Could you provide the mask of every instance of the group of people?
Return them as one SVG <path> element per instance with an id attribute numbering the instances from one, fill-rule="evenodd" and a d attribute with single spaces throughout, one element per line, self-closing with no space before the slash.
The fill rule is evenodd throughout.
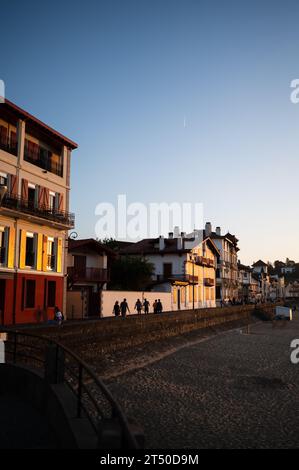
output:
<path id="1" fill-rule="evenodd" d="M 119 316 L 126 317 L 127 313 L 131 313 L 126 298 L 124 298 L 122 302 L 116 301 L 113 308 L 113 314 L 117 317 Z M 145 314 L 149 314 L 150 306 L 150 302 L 145 298 L 142 303 L 141 299 L 137 299 L 136 303 L 134 308 L 138 315 L 142 315 L 143 310 Z M 162 303 L 160 299 L 156 299 L 153 304 L 153 311 L 155 314 L 162 313 L 163 309 L 163 307 Z"/>

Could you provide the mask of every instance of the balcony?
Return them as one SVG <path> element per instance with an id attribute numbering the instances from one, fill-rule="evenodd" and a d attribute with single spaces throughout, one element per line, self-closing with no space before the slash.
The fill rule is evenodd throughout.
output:
<path id="1" fill-rule="evenodd" d="M 215 265 L 214 260 L 201 256 L 197 256 L 195 263 L 196 264 L 202 266 L 211 267 L 215 267 Z"/>
<path id="2" fill-rule="evenodd" d="M 67 270 L 68 276 L 72 283 L 79 282 L 89 282 L 104 283 L 109 282 L 110 278 L 108 269 L 100 268 L 88 267 L 82 268 L 72 267 L 68 267 Z"/>
<path id="3" fill-rule="evenodd" d="M 198 276 L 194 276 L 189 274 L 171 274 L 167 276 L 163 274 L 161 275 L 158 274 L 156 277 L 158 282 L 169 282 L 173 283 L 176 282 L 180 282 L 186 284 L 197 284 L 198 282 Z"/>
<path id="4" fill-rule="evenodd" d="M 29 145 L 27 139 L 26 141 L 24 152 L 24 160 L 35 165 L 44 170 L 55 174 L 61 177 L 63 176 L 63 165 L 60 163 L 54 161 L 52 152 L 46 149 L 35 144 Z"/>
<path id="5" fill-rule="evenodd" d="M 31 202 L 21 197 L 11 193 L 6 193 L 2 202 L 1 206 L 1 210 L 6 209 L 31 216 L 44 219 L 60 225 L 66 227 L 73 228 L 75 219 L 74 214 L 65 211 L 61 211 L 46 205 L 35 205 Z"/>
<path id="6" fill-rule="evenodd" d="M 204 285 L 207 287 L 214 287 L 215 284 L 214 279 L 210 278 L 205 278 L 204 281 Z"/>

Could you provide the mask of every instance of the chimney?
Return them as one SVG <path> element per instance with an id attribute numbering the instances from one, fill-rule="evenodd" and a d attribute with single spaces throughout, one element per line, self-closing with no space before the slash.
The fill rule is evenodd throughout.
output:
<path id="1" fill-rule="evenodd" d="M 210 222 L 207 222 L 205 225 L 205 234 L 208 238 L 211 235 L 212 231 L 212 226 Z"/>
<path id="2" fill-rule="evenodd" d="M 177 226 L 175 226 L 174 229 L 174 238 L 178 238 L 180 233 L 179 227 Z"/>
<path id="3" fill-rule="evenodd" d="M 164 236 L 161 235 L 159 238 L 159 249 L 160 251 L 164 250 L 165 247 L 165 243 Z"/>
<path id="4" fill-rule="evenodd" d="M 218 227 L 216 227 L 216 234 L 219 236 L 221 236 L 221 229 L 218 225 Z"/>
<path id="5" fill-rule="evenodd" d="M 182 250 L 183 246 L 183 242 L 182 237 L 178 236 L 177 239 L 177 248 L 178 250 Z"/>
<path id="6" fill-rule="evenodd" d="M 169 232 L 168 234 L 168 238 L 171 239 L 173 239 L 174 234 L 172 233 L 174 232 Z"/>

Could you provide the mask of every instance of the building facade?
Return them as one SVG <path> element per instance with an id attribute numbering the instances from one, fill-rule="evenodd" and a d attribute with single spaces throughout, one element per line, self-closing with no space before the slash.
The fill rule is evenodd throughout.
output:
<path id="1" fill-rule="evenodd" d="M 211 223 L 207 222 L 205 226 L 205 232 L 204 230 L 205 237 L 210 237 L 216 246 L 220 254 L 218 260 L 216 274 L 216 301 L 219 306 L 221 302 L 225 303 L 229 301 L 237 300 L 239 292 L 238 271 L 238 239 L 233 235 L 228 232 L 224 235 L 221 234 L 221 228 L 216 226 L 216 231 L 212 231 Z"/>
<path id="2" fill-rule="evenodd" d="M 93 239 L 86 239 L 76 240 L 68 239 L 67 269 L 67 278 L 68 282 L 67 299 L 67 318 L 83 318 L 101 315 L 101 291 L 105 290 L 110 279 L 110 261 L 115 258 L 116 253 L 103 244 Z"/>
<path id="3" fill-rule="evenodd" d="M 55 304 L 65 311 L 66 301 L 66 278 L 65 247 L 68 230 L 74 226 L 74 215 L 69 212 L 70 170 L 71 151 L 77 148 L 76 144 L 6 99 L 0 106 L 0 323 L 5 325 L 43 321 L 53 317 Z"/>
<path id="4" fill-rule="evenodd" d="M 174 235 L 172 231 L 166 239 L 162 236 L 156 239 L 144 239 L 125 248 L 120 251 L 121 255 L 137 256 L 141 256 L 147 259 L 154 267 L 154 272 L 152 278 L 152 290 L 157 291 L 157 297 L 159 292 L 172 292 L 172 309 L 176 310 L 196 308 L 212 307 L 216 306 L 215 290 L 216 280 L 216 266 L 219 253 L 213 241 L 209 238 L 203 239 L 196 236 L 186 236 L 183 232 L 179 235 Z"/>

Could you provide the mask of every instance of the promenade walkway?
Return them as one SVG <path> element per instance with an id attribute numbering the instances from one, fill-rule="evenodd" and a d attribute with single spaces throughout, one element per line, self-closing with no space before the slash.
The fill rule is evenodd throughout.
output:
<path id="1" fill-rule="evenodd" d="M 299 448 L 299 365 L 292 364 L 290 360 L 291 349 L 290 344 L 292 340 L 299 337 L 299 322 L 297 313 L 294 321 L 285 323 L 279 322 L 275 328 L 268 322 L 251 325 L 249 335 L 246 328 L 223 333 L 206 339 L 178 350 L 156 362 L 112 379 L 109 386 L 128 416 L 133 416 L 144 425 L 147 448 L 293 448 Z"/>

